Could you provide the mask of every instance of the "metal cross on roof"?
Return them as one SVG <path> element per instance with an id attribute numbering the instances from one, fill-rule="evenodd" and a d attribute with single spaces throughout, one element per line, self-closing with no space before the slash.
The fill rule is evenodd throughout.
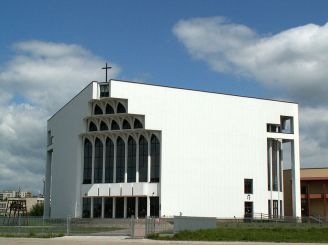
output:
<path id="1" fill-rule="evenodd" d="M 108 65 L 106 61 L 106 66 L 101 69 L 105 69 L 106 71 L 106 82 L 108 82 L 107 79 L 108 68 L 109 69 L 113 68 L 109 66 Z"/>

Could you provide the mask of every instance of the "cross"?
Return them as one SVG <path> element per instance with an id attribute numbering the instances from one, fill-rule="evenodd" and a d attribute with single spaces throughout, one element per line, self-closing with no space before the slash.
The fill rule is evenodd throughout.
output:
<path id="1" fill-rule="evenodd" d="M 106 66 L 101 69 L 106 69 L 106 83 L 107 81 L 107 75 L 108 69 L 111 69 L 113 67 L 108 66 L 106 61 Z"/>

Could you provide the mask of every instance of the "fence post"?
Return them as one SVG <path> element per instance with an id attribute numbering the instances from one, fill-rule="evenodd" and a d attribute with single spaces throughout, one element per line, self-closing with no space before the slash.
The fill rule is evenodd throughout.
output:
<path id="1" fill-rule="evenodd" d="M 66 220 L 66 235 L 69 236 L 70 236 L 70 225 L 71 219 L 69 215 Z"/>
<path id="2" fill-rule="evenodd" d="M 135 236 L 135 222 L 134 215 L 132 215 L 131 218 L 131 225 L 130 223 L 131 231 L 131 238 L 134 238 Z"/>

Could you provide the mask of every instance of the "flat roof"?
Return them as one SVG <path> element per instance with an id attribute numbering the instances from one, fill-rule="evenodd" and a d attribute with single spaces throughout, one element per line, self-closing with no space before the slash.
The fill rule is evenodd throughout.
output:
<path id="1" fill-rule="evenodd" d="M 110 79 L 109 82 L 112 81 L 116 81 L 120 82 L 136 84 L 149 86 L 153 86 L 167 88 L 182 90 L 192 91 L 196 92 L 207 93 L 222 95 L 223 95 L 246 98 L 262 100 L 279 102 L 295 104 L 299 104 L 296 102 L 283 100 L 273 99 L 251 96 L 245 96 L 241 95 L 233 94 L 218 92 L 203 90 L 201 90 L 186 88 L 174 86 L 163 85 L 148 83 L 139 82 L 135 81 L 124 80 L 118 79 Z M 87 85 L 78 93 L 74 96 L 67 102 L 58 110 L 46 121 L 48 121 L 53 117 L 63 108 L 68 104 L 93 82 L 96 82 L 100 84 L 106 84 L 106 82 L 91 81 L 88 85 Z"/>
<path id="2" fill-rule="evenodd" d="M 192 91 L 196 92 L 209 93 L 214 94 L 231 96 L 238 97 L 255 99 L 271 101 L 287 103 L 298 104 L 297 102 L 289 101 L 285 100 L 271 99 L 259 97 L 251 96 L 245 96 L 241 95 L 233 94 L 218 92 L 203 90 L 194 89 L 179 87 L 175 86 L 159 85 L 160 84 L 145 83 L 141 82 L 124 80 L 116 79 L 110 79 L 110 81 L 115 81 L 128 83 L 144 85 L 151 86 L 161 87 L 174 89 Z M 104 84 L 106 82 L 99 82 L 97 83 L 102 83 Z"/>

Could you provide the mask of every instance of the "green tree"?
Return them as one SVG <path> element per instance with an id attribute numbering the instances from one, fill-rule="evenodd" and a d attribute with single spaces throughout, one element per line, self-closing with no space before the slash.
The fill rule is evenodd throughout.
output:
<path id="1" fill-rule="evenodd" d="M 33 205 L 29 213 L 29 216 L 43 216 L 44 206 L 44 204 L 42 203 L 38 203 L 34 205 Z"/>

